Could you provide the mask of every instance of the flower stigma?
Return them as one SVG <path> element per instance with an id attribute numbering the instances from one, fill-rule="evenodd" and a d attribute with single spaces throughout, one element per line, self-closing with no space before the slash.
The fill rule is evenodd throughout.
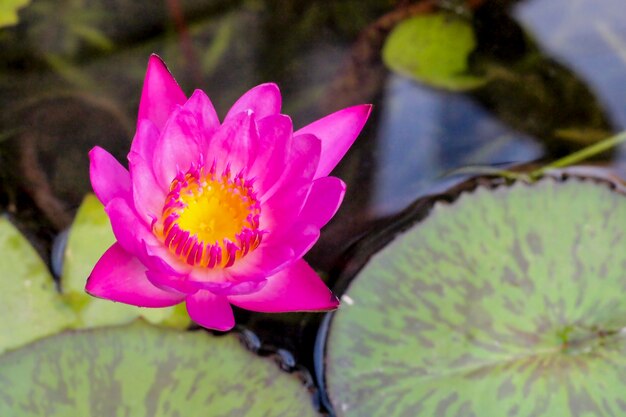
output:
<path id="1" fill-rule="evenodd" d="M 232 176 L 230 166 L 226 166 L 221 175 L 217 173 L 215 161 L 209 170 L 202 162 L 196 166 L 194 163 L 186 173 L 180 171 L 170 185 L 170 189 L 164 204 L 160 225 L 154 230 L 171 252 L 189 265 L 210 268 L 226 268 L 232 266 L 236 260 L 241 258 L 259 246 L 264 232 L 259 227 L 260 205 L 253 187 L 253 181 L 245 179 L 242 172 Z"/>

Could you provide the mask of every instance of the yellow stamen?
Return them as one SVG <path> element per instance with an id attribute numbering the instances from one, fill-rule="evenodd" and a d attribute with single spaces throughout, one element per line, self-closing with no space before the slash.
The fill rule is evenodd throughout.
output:
<path id="1" fill-rule="evenodd" d="M 259 228 L 260 205 L 253 190 L 252 182 L 244 180 L 242 173 L 232 178 L 228 167 L 221 176 L 215 174 L 215 165 L 206 173 L 203 166 L 197 168 L 193 167 L 185 174 L 180 173 L 172 182 L 164 206 L 161 220 L 156 227 L 157 234 L 171 251 L 190 265 L 212 268 L 232 266 L 236 260 L 244 256 L 260 244 L 263 233 Z"/>

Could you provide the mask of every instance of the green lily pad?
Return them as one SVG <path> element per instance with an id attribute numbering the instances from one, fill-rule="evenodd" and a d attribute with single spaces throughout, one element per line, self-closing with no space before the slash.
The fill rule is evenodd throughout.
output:
<path id="1" fill-rule="evenodd" d="M 260 358 L 244 349 L 233 334 L 221 337 L 210 336 L 204 332 L 185 332 L 155 327 L 140 322 L 129 326 L 104 328 L 59 334 L 0 357 L 0 415 L 17 417 L 118 416 L 147 417 L 184 416 L 188 417 L 237 416 L 241 417 L 254 416 L 318 416 L 313 408 L 310 395 L 299 379 L 280 370 L 272 360 Z"/>
<path id="2" fill-rule="evenodd" d="M 87 195 L 81 205 L 71 228 L 65 253 L 61 283 L 63 293 L 68 303 L 78 314 L 79 318 L 76 327 L 83 328 L 129 323 L 140 316 L 151 322 L 169 325 L 175 327 L 184 328 L 188 326 L 190 321 L 183 304 L 171 308 L 154 309 L 140 308 L 95 298 L 85 293 L 85 283 L 95 264 L 102 255 L 115 241 L 108 218 L 102 205 L 94 195 Z"/>
<path id="3" fill-rule="evenodd" d="M 75 320 L 75 315 L 65 304 L 56 289 L 53 279 L 46 266 L 27 240 L 5 217 L 0 217 L 0 352 L 21 346 L 39 338 L 55 333 L 70 326 Z"/>
<path id="4" fill-rule="evenodd" d="M 461 91 L 476 88 L 486 83 L 485 79 L 469 73 L 468 62 L 469 56 L 476 46 L 475 36 L 470 22 L 444 13 L 415 16 L 405 20 L 397 25 L 388 36 L 383 47 L 382 56 L 384 64 L 395 72 L 407 76 L 431 86 L 456 91 Z"/>
<path id="5" fill-rule="evenodd" d="M 626 330 L 626 197 L 604 183 L 571 179 L 564 182 L 546 179 L 532 185 L 522 183 L 494 189 L 483 188 L 461 195 L 455 203 L 438 203 L 427 218 L 406 231 L 375 256 L 353 280 L 343 298 L 342 308 L 333 316 L 327 340 L 325 377 L 329 396 L 338 416 L 499 417 L 551 416 L 558 417 L 622 416 L 626 414 Z"/>
<path id="6" fill-rule="evenodd" d="M 0 28 L 7 26 L 11 26 L 17 24 L 19 19 L 18 14 L 18 10 L 29 5 L 31 0 L 2 0 L 0 3 Z"/>

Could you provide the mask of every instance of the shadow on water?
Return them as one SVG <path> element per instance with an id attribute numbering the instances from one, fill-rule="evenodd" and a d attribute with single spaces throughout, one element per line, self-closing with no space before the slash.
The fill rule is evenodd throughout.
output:
<path id="1" fill-rule="evenodd" d="M 416 199 L 460 182 L 465 177 L 448 177 L 445 173 L 463 166 L 513 164 L 550 159 L 575 150 L 626 127 L 626 99 L 620 86 L 626 85 L 626 24 L 619 17 L 621 0 L 605 0 L 600 6 L 594 0 L 458 1 L 295 1 L 284 0 L 135 2 L 126 0 L 84 2 L 37 0 L 20 12 L 20 24 L 0 30 L 0 208 L 11 215 L 48 260 L 53 237 L 68 226 L 83 195 L 89 192 L 87 150 L 96 145 L 103 146 L 123 162 L 130 144 L 145 65 L 150 52 L 161 54 L 187 94 L 200 87 L 209 94 L 221 116 L 241 93 L 259 82 L 276 81 L 282 89 L 284 110 L 299 127 L 343 106 L 372 101 L 376 108 L 364 132 L 334 173 L 349 184 L 344 204 L 306 259 L 332 284 L 349 261 L 346 250 L 375 229 L 398 220 L 398 215 Z M 431 13 L 439 9 L 465 16 L 471 15 L 478 45 L 471 57 L 471 70 L 490 75 L 490 83 L 467 93 L 441 91 L 386 70 L 379 54 L 388 32 L 400 21 L 415 14 Z M 237 310 L 237 321 L 253 331 L 266 345 L 294 352 L 295 360 L 311 368 L 313 341 L 322 316 L 301 314 L 266 315 Z M 623 174 L 624 150 L 605 156 Z"/>

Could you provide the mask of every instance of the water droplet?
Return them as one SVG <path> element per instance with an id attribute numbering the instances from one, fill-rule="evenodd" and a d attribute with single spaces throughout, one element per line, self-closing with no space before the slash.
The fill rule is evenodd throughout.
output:
<path id="1" fill-rule="evenodd" d="M 341 298 L 341 301 L 350 306 L 351 306 L 354 304 L 354 300 L 349 296 L 344 294 Z"/>

